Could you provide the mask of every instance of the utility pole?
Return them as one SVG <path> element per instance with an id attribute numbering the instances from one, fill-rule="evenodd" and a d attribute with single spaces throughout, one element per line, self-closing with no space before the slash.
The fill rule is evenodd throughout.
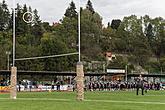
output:
<path id="1" fill-rule="evenodd" d="M 10 70 L 10 56 L 11 52 L 10 51 L 6 51 L 7 59 L 7 70 Z"/>
<path id="2" fill-rule="evenodd" d="M 162 72 L 163 74 L 162 66 L 159 68 L 161 69 L 160 74 L 161 74 L 160 79 L 160 83 L 162 80 Z"/>

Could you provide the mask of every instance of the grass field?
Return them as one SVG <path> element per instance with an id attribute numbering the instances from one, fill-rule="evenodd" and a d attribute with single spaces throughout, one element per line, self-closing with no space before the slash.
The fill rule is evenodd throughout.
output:
<path id="1" fill-rule="evenodd" d="M 77 101 L 76 98 L 76 93 L 72 92 L 26 92 L 18 93 L 17 99 L 13 100 L 9 99 L 9 94 L 0 94 L 0 110 L 165 110 L 165 91 L 150 91 L 146 94 L 143 96 L 141 95 L 137 96 L 135 95 L 135 91 L 131 92 L 125 91 L 117 91 L 113 92 L 86 92 L 85 95 L 85 100 L 82 102 Z"/>

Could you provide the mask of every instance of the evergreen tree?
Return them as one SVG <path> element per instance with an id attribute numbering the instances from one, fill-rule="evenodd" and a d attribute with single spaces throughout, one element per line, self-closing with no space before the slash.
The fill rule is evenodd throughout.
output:
<path id="1" fill-rule="evenodd" d="M 153 29 L 154 37 L 151 45 L 152 49 L 155 54 L 155 57 L 156 55 L 158 62 L 160 59 L 161 55 L 163 51 L 162 50 L 164 35 L 164 31 L 163 33 L 164 29 L 165 26 L 163 25 L 164 21 L 163 18 L 159 17 L 157 17 L 152 20 Z"/>
<path id="2" fill-rule="evenodd" d="M 108 29 L 111 25 L 110 24 L 110 22 L 108 22 L 107 27 Z"/>
<path id="3" fill-rule="evenodd" d="M 38 14 L 38 12 L 36 9 L 33 11 L 34 17 L 32 29 L 32 35 L 34 36 L 33 43 L 34 44 L 36 45 L 40 43 L 41 38 L 44 32 L 44 30 L 41 22 L 40 17 Z"/>
<path id="4" fill-rule="evenodd" d="M 28 18 L 27 17 L 29 16 L 28 13 L 25 12 L 29 12 L 29 10 L 26 5 L 26 4 L 23 5 L 23 9 L 21 6 L 22 5 L 17 4 L 17 6 L 16 11 L 17 9 L 16 18 L 16 35 L 19 36 L 28 36 L 31 32 L 30 33 L 32 24 L 30 23 L 26 23 L 23 19 L 23 14 L 26 13 L 25 16 L 26 21 Z"/>
<path id="5" fill-rule="evenodd" d="M 16 11 L 17 9 L 16 18 L 16 36 L 26 35 L 25 34 L 24 24 L 25 25 L 26 25 L 22 18 L 23 14 L 23 12 L 21 7 L 18 3 L 17 6 Z"/>
<path id="6" fill-rule="evenodd" d="M 10 14 L 6 3 L 5 0 L 3 0 L 1 5 L 1 2 L 0 5 L 0 31 L 3 31 L 9 28 L 9 26 Z"/>
<path id="7" fill-rule="evenodd" d="M 92 12 L 93 15 L 95 13 L 94 9 L 92 5 L 92 2 L 89 0 L 88 1 L 86 6 L 86 10 L 87 9 L 91 12 Z"/>
<path id="8" fill-rule="evenodd" d="M 35 25 L 39 25 L 41 23 L 40 16 L 39 17 L 38 12 L 36 8 L 33 12 L 34 16 L 33 23 Z"/>
<path id="9" fill-rule="evenodd" d="M 28 35 L 29 34 L 31 30 L 30 31 L 31 27 L 31 24 L 29 23 L 24 22 L 22 23 L 24 30 L 24 34 Z M 23 15 L 23 14 L 29 11 L 25 3 L 22 10 L 22 17 Z M 29 15 L 25 16 L 28 17 L 28 16 Z"/>
<path id="10" fill-rule="evenodd" d="M 100 42 L 100 40 L 102 32 L 102 19 L 98 13 L 91 13 L 91 11 L 87 9 L 83 9 L 85 10 L 82 10 L 81 15 L 81 48 L 82 54 L 90 59 L 94 60 L 98 59 L 96 58 L 97 54 L 101 53 Z"/>
<path id="11" fill-rule="evenodd" d="M 146 36 L 151 47 L 152 42 L 154 37 L 153 28 L 150 22 L 149 25 L 147 27 L 146 32 Z"/>
<path id="12" fill-rule="evenodd" d="M 75 3 L 72 1 L 70 4 L 70 5 L 67 9 L 64 15 L 67 17 L 72 18 L 77 18 L 77 15 Z"/>
<path id="13" fill-rule="evenodd" d="M 112 19 L 111 28 L 114 29 L 118 29 L 119 25 L 120 27 L 121 20 L 119 19 L 114 19 L 113 21 Z"/>

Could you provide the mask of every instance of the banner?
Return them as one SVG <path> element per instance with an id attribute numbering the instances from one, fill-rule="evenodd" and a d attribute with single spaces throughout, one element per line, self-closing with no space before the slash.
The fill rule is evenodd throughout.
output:
<path id="1" fill-rule="evenodd" d="M 125 73 L 125 70 L 123 69 L 107 69 L 107 73 Z"/>
<path id="2" fill-rule="evenodd" d="M 8 86 L 0 86 L 0 92 L 9 92 L 10 91 L 10 87 Z"/>

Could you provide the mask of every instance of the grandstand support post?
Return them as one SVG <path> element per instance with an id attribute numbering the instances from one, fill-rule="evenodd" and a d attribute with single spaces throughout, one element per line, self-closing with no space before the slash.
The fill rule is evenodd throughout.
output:
<path id="1" fill-rule="evenodd" d="M 10 88 L 10 99 L 16 99 L 17 91 L 17 68 L 13 66 L 11 69 L 11 75 Z"/>
<path id="2" fill-rule="evenodd" d="M 128 79 L 128 65 L 126 65 L 125 68 L 125 80 L 127 83 Z"/>
<path id="3" fill-rule="evenodd" d="M 77 100 L 82 101 L 84 100 L 84 75 L 83 66 L 82 62 L 78 62 L 76 68 L 76 72 L 77 76 L 76 77 L 77 91 Z"/>

